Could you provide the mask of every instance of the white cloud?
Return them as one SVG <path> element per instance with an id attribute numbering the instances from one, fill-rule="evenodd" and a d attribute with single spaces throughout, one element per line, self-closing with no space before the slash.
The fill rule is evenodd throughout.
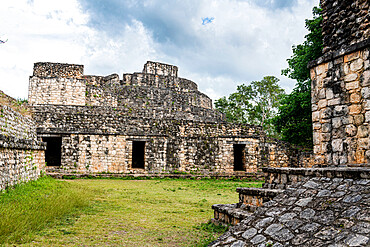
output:
<path id="1" fill-rule="evenodd" d="M 0 31 L 8 37 L 8 42 L 0 46 L 0 89 L 14 97 L 26 98 L 28 93 L 28 76 L 32 74 L 33 63 L 41 61 L 65 62 L 76 63 L 80 62 L 84 51 L 78 41 L 87 30 L 85 26 L 88 17 L 80 11 L 79 6 L 75 0 L 60 1 L 36 0 L 32 2 L 18 0 L 16 1 L 5 1 L 1 4 L 0 11 L 3 20 L 0 24 Z"/>
<path id="2" fill-rule="evenodd" d="M 140 71 L 147 60 L 161 61 L 179 66 L 179 75 L 194 81 L 199 85 L 199 89 L 214 99 L 235 91 L 237 84 L 261 79 L 267 75 L 274 75 L 280 78 L 283 87 L 289 90 L 294 86 L 294 82 L 280 75 L 280 70 L 287 66 L 286 61 L 291 55 L 291 46 L 302 42 L 305 34 L 304 19 L 311 18 L 311 8 L 318 4 L 318 0 L 297 0 L 293 7 L 276 9 L 263 7 L 270 2 L 257 6 L 253 1 L 219 0 L 172 1 L 165 4 L 158 0 L 144 1 L 142 5 L 135 1 L 114 2 L 106 1 L 104 5 L 115 4 L 116 11 L 98 15 L 75 0 L 54 1 L 48 0 L 35 0 L 31 2 L 25 0 L 5 1 L 0 6 L 0 15 L 2 19 L 0 26 L 0 39 L 4 34 L 9 39 L 7 43 L 0 45 L 0 89 L 14 97 L 27 97 L 28 83 L 28 76 L 32 74 L 33 63 L 43 61 L 85 64 L 85 74 L 106 74 Z M 202 19 L 207 16 L 216 18 L 207 25 L 202 25 Z M 120 12 L 120 6 L 130 10 L 129 14 Z M 96 26 L 103 23 L 107 31 Z M 90 21 L 97 16 L 102 19 Z M 98 6 L 95 11 L 103 9 Z M 146 12 L 142 15 L 143 7 Z"/>

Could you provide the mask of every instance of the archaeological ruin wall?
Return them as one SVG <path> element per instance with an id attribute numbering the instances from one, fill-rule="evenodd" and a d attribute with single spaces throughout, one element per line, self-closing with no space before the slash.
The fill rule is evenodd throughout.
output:
<path id="1" fill-rule="evenodd" d="M 178 77 L 178 70 L 176 66 L 153 62 L 146 62 L 142 73 L 124 74 L 121 81 L 118 75 L 100 76 L 83 75 L 83 65 L 44 63 L 35 63 L 33 74 L 30 78 L 29 101 L 33 109 L 33 116 L 38 126 L 37 131 L 44 141 L 56 144 L 55 154 L 60 160 L 48 162 L 48 170 L 66 173 L 122 173 L 145 174 L 184 173 L 205 175 L 216 174 L 232 175 L 258 172 L 260 167 L 269 165 L 278 167 L 293 164 L 300 166 L 311 166 L 310 161 L 302 157 L 306 156 L 285 143 L 267 138 L 260 127 L 227 123 L 223 114 L 213 109 L 211 98 L 198 91 L 197 83 Z"/>
<path id="2" fill-rule="evenodd" d="M 311 168 L 278 168 L 268 167 L 262 168 L 265 174 L 265 182 L 262 188 L 238 188 L 239 202 L 232 204 L 217 204 L 212 206 L 214 213 L 213 222 L 234 224 L 231 229 L 209 245 L 213 247 L 227 246 L 232 247 L 261 246 L 370 246 L 369 232 L 370 221 L 369 196 L 370 173 L 369 162 L 370 155 L 369 138 L 370 109 L 369 104 L 369 50 L 370 46 L 369 27 L 369 1 L 363 0 L 346 1 L 334 0 L 320 0 L 323 11 L 323 56 L 309 64 L 312 82 L 312 111 L 315 167 Z"/>
<path id="3" fill-rule="evenodd" d="M 44 170 L 45 165 L 44 154 L 47 145 L 37 139 L 35 123 L 30 117 L 21 114 L 18 110 L 14 110 L 18 107 L 10 107 L 14 105 L 17 105 L 16 100 L 6 95 L 0 91 L 0 175 L 0 191 L 6 188 L 22 182 L 37 179 Z"/>
<path id="4" fill-rule="evenodd" d="M 322 1 L 324 23 L 323 28 L 324 56 L 310 63 L 312 83 L 312 112 L 315 164 L 325 166 L 350 164 L 355 165 L 369 163 L 370 159 L 369 133 L 370 113 L 370 68 L 369 61 L 370 43 L 369 20 L 368 13 L 369 1 L 355 1 L 350 4 L 345 1 Z"/>

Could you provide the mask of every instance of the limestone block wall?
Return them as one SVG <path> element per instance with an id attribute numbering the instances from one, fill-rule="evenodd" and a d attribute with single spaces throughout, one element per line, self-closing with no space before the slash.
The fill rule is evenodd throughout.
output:
<path id="1" fill-rule="evenodd" d="M 24 139 L 31 140 L 36 139 L 36 128 L 34 122 L 29 118 L 24 116 L 18 112 L 14 111 L 13 109 L 6 105 L 0 105 L 0 135 L 11 136 L 20 139 Z"/>
<path id="2" fill-rule="evenodd" d="M 46 147 L 43 143 L 35 141 L 31 141 L 2 135 L 0 135 L 0 191 L 7 188 L 19 183 L 37 179 L 44 170 L 45 172 L 45 158 L 44 154 Z"/>
<path id="3" fill-rule="evenodd" d="M 281 141 L 273 138 L 264 137 L 262 142 L 259 145 L 261 160 L 263 168 L 264 167 L 306 167 L 304 168 L 312 167 L 314 164 L 313 153 L 310 151 L 306 151 L 296 148 L 292 147 L 292 145 L 286 142 Z"/>
<path id="4" fill-rule="evenodd" d="M 315 164 L 323 166 L 351 164 L 361 164 L 370 162 L 369 130 L 370 116 L 370 77 L 369 54 L 369 42 L 364 42 L 362 46 L 356 45 L 348 48 L 340 53 L 337 53 L 325 60 L 320 60 L 316 61 L 316 65 L 311 69 L 312 87 L 312 109 L 314 150 L 315 158 Z"/>
<path id="5" fill-rule="evenodd" d="M 286 144 L 278 143 L 273 140 L 265 141 L 261 128 L 256 126 L 233 124 L 218 120 L 206 121 L 204 119 L 194 120 L 177 119 L 167 118 L 160 114 L 156 116 L 134 115 L 129 115 L 126 109 L 120 108 L 69 106 L 35 106 L 33 114 L 38 126 L 38 133 L 42 136 L 57 135 L 62 137 L 62 164 L 58 171 L 85 173 L 103 172 L 118 173 L 164 173 L 181 172 L 201 174 L 217 173 L 222 174 L 234 174 L 234 144 L 244 144 L 245 162 L 244 172 L 257 172 L 261 167 L 271 165 L 279 167 L 288 165 L 292 163 L 297 167 L 303 163 L 295 163 L 302 154 Z M 145 141 L 145 170 L 132 169 L 132 144 L 134 140 Z M 264 154 L 267 148 L 269 155 Z"/>
<path id="6" fill-rule="evenodd" d="M 166 64 L 155 62 L 148 61 L 144 66 L 143 73 L 160 75 L 177 77 L 178 69 L 176 66 Z"/>
<path id="7" fill-rule="evenodd" d="M 24 116 L 3 103 L 0 106 L 0 191 L 8 187 L 21 182 L 25 182 L 30 180 L 37 179 L 41 172 L 44 171 L 45 164 L 44 151 L 46 148 L 45 144 L 37 140 L 35 123 L 28 117 Z M 0 102 L 6 102 L 10 105 L 14 104 L 15 100 L 12 98 L 12 102 L 1 100 L 4 96 L 9 101 L 9 96 L 0 95 Z"/>
<path id="8" fill-rule="evenodd" d="M 45 77 L 31 76 L 29 82 L 29 95 L 28 100 L 30 105 L 54 104 L 59 105 L 85 105 L 86 84 L 84 80 L 76 78 L 52 77 Z"/>
<path id="9" fill-rule="evenodd" d="M 344 0 L 325 0 L 320 2 L 323 10 L 323 25 L 322 29 L 323 37 L 323 53 L 340 50 L 349 46 L 350 45 L 358 43 L 370 38 L 370 29 L 369 10 L 370 4 L 368 0 L 343 1 Z"/>

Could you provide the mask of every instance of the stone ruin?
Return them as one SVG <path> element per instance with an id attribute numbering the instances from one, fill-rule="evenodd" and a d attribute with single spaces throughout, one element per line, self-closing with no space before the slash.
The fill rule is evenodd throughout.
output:
<path id="1" fill-rule="evenodd" d="M 29 96 L 26 114 L 19 113 L 18 101 L 1 92 L 0 97 L 1 116 L 0 143 L 0 191 L 23 181 L 37 178 L 43 172 L 55 177 L 82 176 L 111 176 L 226 177 L 259 177 L 263 166 L 281 167 L 291 166 L 310 167 L 313 163 L 310 152 L 302 152 L 286 143 L 266 137 L 260 126 L 227 123 L 223 114 L 213 109 L 211 99 L 199 91 L 196 84 L 189 80 L 178 77 L 178 67 L 155 62 L 146 62 L 142 73 L 124 74 L 121 81 L 117 74 L 106 76 L 94 76 L 84 75 L 84 65 L 52 63 L 34 63 L 34 70 L 29 83 Z"/>
<path id="2" fill-rule="evenodd" d="M 209 245 L 234 247 L 253 246 L 370 246 L 370 170 L 369 166 L 370 152 L 369 140 L 370 64 L 369 0 L 344 1 L 336 0 L 321 0 L 323 14 L 324 56 L 310 63 L 312 83 L 312 110 L 314 141 L 314 156 L 295 150 L 288 144 L 267 138 L 259 126 L 226 123 L 223 115 L 212 109 L 212 102 L 207 96 L 199 92 L 195 83 L 178 77 L 178 67 L 159 63 L 147 62 L 142 73 L 124 74 L 122 80 L 115 74 L 108 76 L 84 76 L 82 65 L 47 63 L 35 63 L 29 89 L 30 117 L 21 114 L 13 107 L 15 100 L 1 93 L 0 140 L 0 190 L 19 182 L 37 178 L 45 169 L 49 174 L 76 175 L 96 174 L 151 175 L 158 176 L 182 173 L 204 176 L 242 176 L 262 170 L 265 176 L 264 188 L 238 188 L 239 203 L 213 206 L 215 223 L 227 223 L 235 226 Z"/>
<path id="3" fill-rule="evenodd" d="M 197 85 L 192 81 L 178 77 L 178 67 L 156 62 L 146 62 L 142 73 L 123 74 L 121 81 L 117 74 L 106 76 L 96 76 L 84 75 L 84 67 L 80 65 L 52 63 L 35 63 L 29 86 L 29 102 L 37 128 L 37 134 L 47 145 L 45 156 L 47 172 L 55 176 L 64 175 L 82 176 L 97 174 L 107 174 L 141 176 L 170 176 L 182 174 L 186 176 L 249 176 L 258 172 L 264 166 L 281 167 L 286 166 L 311 167 L 312 163 L 310 153 L 301 152 L 285 143 L 266 137 L 260 126 L 226 123 L 224 115 L 213 109 L 211 98 L 198 91 Z"/>
<path id="4" fill-rule="evenodd" d="M 314 168 L 276 168 L 268 167 L 262 168 L 265 174 L 265 182 L 262 188 L 236 188 L 239 195 L 239 203 L 213 205 L 214 213 L 213 221 L 217 224 L 229 224 L 234 225 L 230 230 L 208 246 L 214 247 L 221 246 L 237 247 L 252 246 L 266 247 L 271 246 L 328 246 L 332 247 L 357 246 L 370 246 L 370 148 L 369 144 L 370 112 L 370 40 L 369 1 L 363 0 L 346 1 L 334 0 L 320 0 L 323 11 L 323 56 L 309 64 L 312 82 L 312 112 L 314 144 Z"/>
<path id="5" fill-rule="evenodd" d="M 35 123 L 29 116 L 29 109 L 18 105 L 16 100 L 6 95 L 0 90 L 0 191 L 17 183 L 37 179 L 41 172 L 45 170 L 45 155 L 46 144 L 40 141 L 37 136 Z"/>

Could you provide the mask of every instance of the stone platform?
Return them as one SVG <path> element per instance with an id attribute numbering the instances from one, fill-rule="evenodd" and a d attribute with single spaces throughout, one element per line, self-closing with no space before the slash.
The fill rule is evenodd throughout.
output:
<path id="1" fill-rule="evenodd" d="M 237 225 L 241 221 L 249 216 L 251 216 L 256 209 L 260 206 L 269 201 L 283 191 L 276 189 L 256 188 L 237 188 L 235 191 L 239 193 L 239 202 L 234 204 L 216 204 L 211 207 L 214 211 L 214 217 L 211 221 L 216 224 Z"/>
<path id="2" fill-rule="evenodd" d="M 349 167 L 340 168 L 314 168 L 310 169 L 284 168 L 265 168 L 266 181 L 264 185 L 266 194 L 274 190 L 269 188 L 284 188 L 271 200 L 263 203 L 248 215 L 244 214 L 245 218 L 218 239 L 208 246 L 226 246 L 238 247 L 247 246 L 354 246 L 370 246 L 370 169 L 366 167 L 359 168 Z M 220 212 L 228 212 L 225 208 L 217 206 L 213 208 L 221 208 Z M 250 196 L 255 190 L 246 190 Z M 219 219 L 227 219 L 227 217 L 219 217 Z M 229 220 L 230 224 L 237 220 Z"/>

